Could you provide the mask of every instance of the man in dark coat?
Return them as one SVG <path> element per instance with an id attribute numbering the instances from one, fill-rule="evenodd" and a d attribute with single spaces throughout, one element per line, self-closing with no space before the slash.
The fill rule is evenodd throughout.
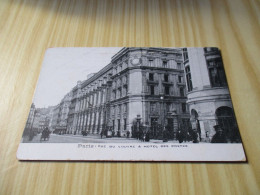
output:
<path id="1" fill-rule="evenodd" d="M 216 125 L 214 126 L 216 133 L 212 138 L 211 143 L 227 143 L 227 140 L 223 130 L 219 125 Z"/>
<path id="2" fill-rule="evenodd" d="M 129 138 L 130 132 L 128 129 L 127 134 L 127 138 Z"/>
<path id="3" fill-rule="evenodd" d="M 181 143 L 182 143 L 184 139 L 184 138 L 183 134 L 181 130 L 180 129 L 177 133 L 177 138 L 180 144 Z"/>
<path id="4" fill-rule="evenodd" d="M 101 138 L 101 140 L 104 134 L 104 130 L 102 130 L 100 134 Z"/>
<path id="5" fill-rule="evenodd" d="M 190 129 L 189 132 L 190 137 L 191 135 L 191 139 L 193 143 L 199 143 L 198 138 L 198 134 L 196 130 L 197 129 Z"/>
<path id="6" fill-rule="evenodd" d="M 150 133 L 151 132 L 147 131 L 145 137 L 145 141 L 148 142 L 150 141 Z"/>

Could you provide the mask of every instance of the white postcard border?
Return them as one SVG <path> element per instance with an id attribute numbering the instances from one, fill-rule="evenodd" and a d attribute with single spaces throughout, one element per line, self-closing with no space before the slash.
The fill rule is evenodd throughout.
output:
<path id="1" fill-rule="evenodd" d="M 238 161 L 245 162 L 246 160 L 245 154 L 241 143 L 237 144 L 187 144 L 165 143 L 160 144 L 144 143 L 137 144 L 113 143 L 73 143 L 70 144 L 66 143 L 53 143 L 49 144 L 41 143 L 20 143 L 17 153 L 17 158 L 20 160 L 66 161 L 206 161 L 215 161 L 232 162 Z"/>

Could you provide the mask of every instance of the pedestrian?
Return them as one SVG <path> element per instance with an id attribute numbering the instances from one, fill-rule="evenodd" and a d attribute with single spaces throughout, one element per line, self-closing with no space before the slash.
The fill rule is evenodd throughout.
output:
<path id="1" fill-rule="evenodd" d="M 127 138 L 129 138 L 130 133 L 128 129 L 127 134 Z"/>
<path id="2" fill-rule="evenodd" d="M 103 129 L 100 134 L 101 135 L 101 139 L 102 139 L 104 131 L 103 133 Z"/>
<path id="3" fill-rule="evenodd" d="M 199 143 L 198 138 L 198 132 L 197 134 L 196 129 L 192 130 L 192 128 L 189 133 L 191 137 L 192 142 L 195 143 Z"/>
<path id="4" fill-rule="evenodd" d="M 201 140 L 201 130 L 199 121 L 197 118 L 196 123 L 196 129 L 198 136 L 200 142 Z"/>
<path id="5" fill-rule="evenodd" d="M 145 136 L 145 141 L 148 142 L 150 141 L 150 131 L 147 131 L 146 135 Z"/>
<path id="6" fill-rule="evenodd" d="M 144 141 L 144 134 L 142 130 L 140 128 L 139 136 L 139 140 Z"/>
<path id="7" fill-rule="evenodd" d="M 168 142 L 168 131 L 165 129 L 164 128 L 163 135 L 163 142 Z"/>
<path id="8" fill-rule="evenodd" d="M 223 130 L 219 125 L 215 125 L 214 127 L 216 132 L 214 136 L 212 138 L 211 143 L 227 143 L 227 140 Z"/>
<path id="9" fill-rule="evenodd" d="M 183 134 L 181 130 L 180 129 L 177 133 L 177 138 L 180 144 L 181 143 L 182 143 L 184 139 L 184 138 Z"/>

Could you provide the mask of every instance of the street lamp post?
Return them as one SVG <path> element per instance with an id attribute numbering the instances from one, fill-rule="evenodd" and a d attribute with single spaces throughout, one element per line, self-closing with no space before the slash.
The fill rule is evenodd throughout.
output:
<path id="1" fill-rule="evenodd" d="M 164 100 L 164 96 L 162 95 L 160 96 L 161 104 L 161 112 L 160 110 L 161 118 L 161 129 L 162 127 L 161 132 L 162 130 L 161 134 L 162 133 L 166 130 L 165 127 L 165 115 Z"/>
<path id="2" fill-rule="evenodd" d="M 141 118 L 139 114 L 138 114 L 136 119 L 137 121 L 137 130 L 138 134 L 137 132 L 137 139 L 140 132 L 140 128 Z"/>

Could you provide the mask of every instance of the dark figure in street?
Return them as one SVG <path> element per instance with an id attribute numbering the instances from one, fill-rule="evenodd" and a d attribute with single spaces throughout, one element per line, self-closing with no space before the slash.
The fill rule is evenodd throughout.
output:
<path id="1" fill-rule="evenodd" d="M 150 141 L 150 132 L 148 130 L 147 133 L 145 135 L 145 141 L 148 142 Z"/>
<path id="2" fill-rule="evenodd" d="M 140 130 L 139 135 L 139 140 L 144 141 L 144 134 L 142 130 Z"/>
<path id="3" fill-rule="evenodd" d="M 82 131 L 82 135 L 85 136 L 87 136 L 88 132 L 87 134 L 87 131 Z"/>
<path id="4" fill-rule="evenodd" d="M 182 143 L 184 139 L 184 135 L 183 135 L 182 131 L 179 130 L 177 133 L 177 138 L 180 144 L 181 143 Z"/>
<path id="5" fill-rule="evenodd" d="M 198 134 L 199 141 L 201 141 L 201 130 L 199 121 L 197 118 L 196 123 L 196 130 Z"/>
<path id="6" fill-rule="evenodd" d="M 128 129 L 127 134 L 127 138 L 129 138 L 130 133 Z"/>
<path id="7" fill-rule="evenodd" d="M 216 133 L 212 138 L 211 143 L 227 143 L 227 140 L 222 128 L 218 125 L 216 125 L 214 126 Z"/>
<path id="8" fill-rule="evenodd" d="M 163 142 L 168 142 L 169 136 L 169 134 L 167 130 L 165 129 L 163 132 Z"/>
<path id="9" fill-rule="evenodd" d="M 104 132 L 104 130 L 102 130 L 100 134 L 101 138 L 102 139 Z"/>
<path id="10" fill-rule="evenodd" d="M 189 133 L 191 137 L 193 143 L 199 143 L 198 138 L 199 137 L 197 132 L 194 128 L 194 130 L 190 130 Z"/>
<path id="11" fill-rule="evenodd" d="M 44 129 L 42 132 L 41 138 L 39 139 L 42 140 L 42 138 L 45 142 L 45 140 L 49 140 L 49 135 L 50 133 L 47 127 L 45 128 Z"/>

